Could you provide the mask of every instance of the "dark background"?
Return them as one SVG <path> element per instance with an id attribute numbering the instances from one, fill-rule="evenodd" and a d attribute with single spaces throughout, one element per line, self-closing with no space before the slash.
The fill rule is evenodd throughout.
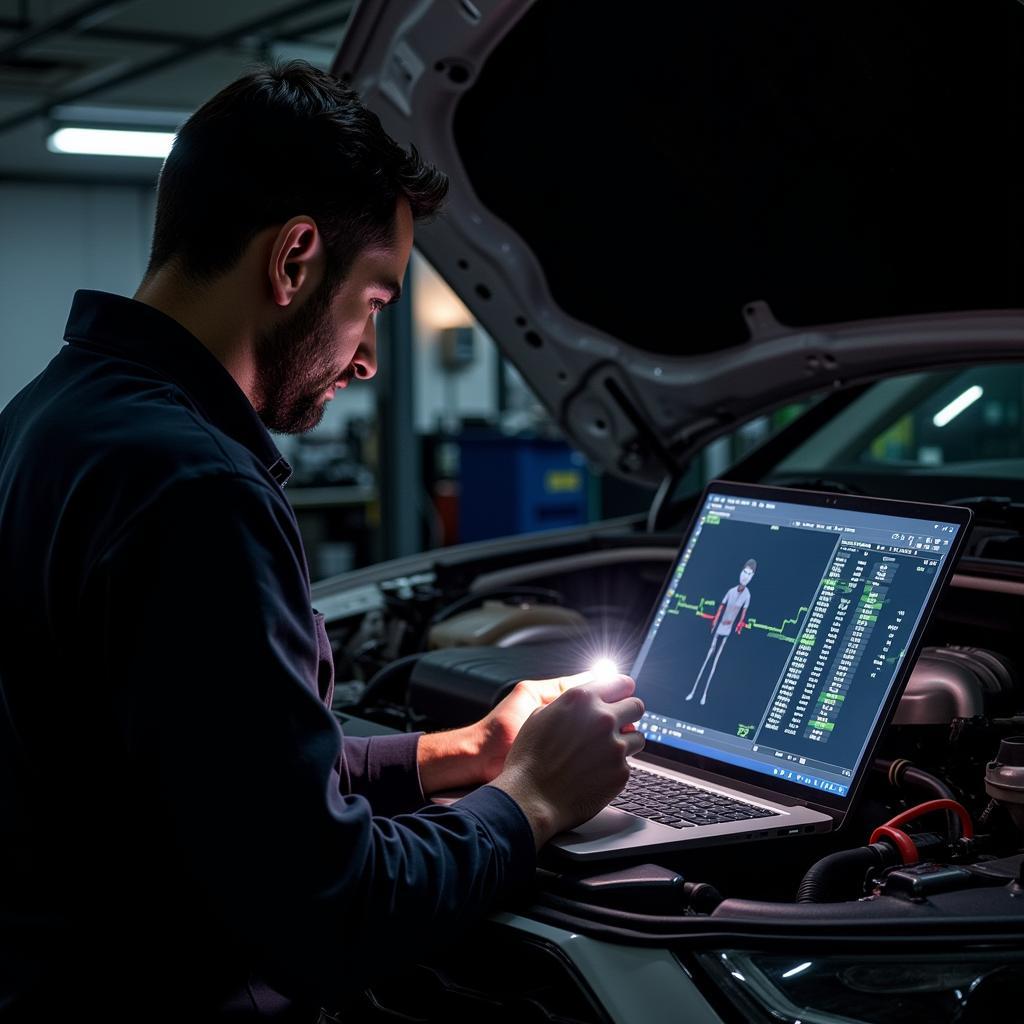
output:
<path id="1" fill-rule="evenodd" d="M 627 15 L 617 3 L 552 0 L 534 7 L 500 45 L 458 107 L 454 134 L 480 200 L 523 236 L 542 260 L 555 301 L 569 313 L 643 349 L 683 356 L 744 343 L 748 335 L 742 311 L 751 300 L 764 300 L 783 324 L 803 325 L 904 314 L 1024 306 L 1024 193 L 1019 184 L 1024 123 L 1024 6 L 1014 1 L 865 0 L 855 5 L 788 0 L 726 0 L 648 5 Z"/>

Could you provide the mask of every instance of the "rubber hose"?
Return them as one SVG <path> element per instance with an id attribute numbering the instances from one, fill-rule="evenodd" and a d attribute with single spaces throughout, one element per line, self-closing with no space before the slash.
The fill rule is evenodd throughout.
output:
<path id="1" fill-rule="evenodd" d="M 846 894 L 856 885 L 860 884 L 866 872 L 872 868 L 893 865 L 900 862 L 899 853 L 891 844 L 879 842 L 869 846 L 836 852 L 820 860 L 809 869 L 800 883 L 797 895 L 797 903 L 821 903 L 838 902 L 849 898 Z"/>
<path id="2" fill-rule="evenodd" d="M 716 888 L 707 883 L 692 883 L 686 882 L 683 886 L 684 899 L 691 910 L 696 914 L 707 915 L 711 914 L 718 905 L 722 902 L 723 898 Z"/>
<path id="3" fill-rule="evenodd" d="M 417 662 L 423 657 L 426 652 L 419 652 L 398 658 L 382 667 L 369 681 L 356 707 L 363 708 L 368 707 L 371 699 L 380 695 L 395 678 L 404 672 L 407 682 Z"/>
<path id="4" fill-rule="evenodd" d="M 947 799 L 959 802 L 959 798 L 948 785 L 936 776 L 918 767 L 907 759 L 876 759 L 873 766 L 878 771 L 886 775 L 891 785 L 898 788 L 904 785 L 929 793 L 938 799 Z M 950 811 L 945 813 L 952 841 L 962 834 L 959 818 Z"/>
<path id="5" fill-rule="evenodd" d="M 918 767 L 906 759 L 889 760 L 885 759 L 876 759 L 873 767 L 887 776 L 892 784 L 897 787 L 904 783 L 915 788 L 927 791 L 939 799 L 960 800 L 949 786 L 938 777 Z"/>

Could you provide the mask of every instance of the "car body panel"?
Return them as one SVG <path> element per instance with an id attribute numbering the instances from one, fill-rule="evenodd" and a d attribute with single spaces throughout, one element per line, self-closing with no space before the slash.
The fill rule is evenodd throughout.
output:
<path id="1" fill-rule="evenodd" d="M 529 383 L 562 430 L 592 462 L 621 477 L 653 486 L 683 469 L 696 450 L 743 421 L 798 398 L 902 372 L 1024 357 L 1024 312 L 1016 308 L 930 313 L 794 327 L 778 322 L 766 297 L 750 294 L 736 313 L 745 324 L 746 341 L 719 345 L 688 335 L 686 291 L 666 304 L 665 330 L 679 342 L 645 347 L 567 313 L 553 295 L 545 266 L 515 225 L 500 218 L 481 199 L 456 143 L 454 125 L 460 101 L 475 85 L 494 50 L 535 5 L 523 0 L 444 1 L 407 4 L 364 3 L 354 14 L 333 69 L 349 79 L 395 138 L 450 174 L 451 190 L 445 213 L 418 229 L 417 244 Z M 610 238 L 608 259 L 622 261 L 622 277 L 628 280 L 636 255 L 617 255 Z M 893 268 L 893 289 L 898 292 L 901 273 Z M 563 259 L 573 260 L 570 238 Z M 630 76 L 622 74 L 623 88 L 629 88 Z"/>

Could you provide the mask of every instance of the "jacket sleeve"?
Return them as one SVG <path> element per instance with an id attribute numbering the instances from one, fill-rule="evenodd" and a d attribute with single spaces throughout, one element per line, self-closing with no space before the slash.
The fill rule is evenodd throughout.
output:
<path id="1" fill-rule="evenodd" d="M 342 746 L 341 785 L 343 793 L 364 795 L 369 801 L 377 815 L 388 816 L 417 809 L 427 802 L 422 790 L 417 763 L 418 742 L 422 733 L 365 737 L 344 737 Z"/>
<path id="2" fill-rule="evenodd" d="M 415 772 L 415 746 L 408 737 L 392 744 L 354 743 L 343 761 L 341 732 L 315 691 L 317 647 L 301 543 L 284 496 L 268 484 L 227 474 L 174 484 L 132 521 L 94 567 L 95 587 L 118 638 L 105 658 L 117 701 L 114 710 L 133 769 L 150 773 L 154 806 L 146 812 L 160 816 L 173 840 L 174 864 L 271 983 L 290 996 L 326 1002 L 365 982 L 376 966 L 394 963 L 455 936 L 508 892 L 532 878 L 535 856 L 530 826 L 514 801 L 494 787 L 484 787 L 451 807 L 431 807 L 391 818 L 375 817 L 370 802 L 338 774 L 346 765 L 364 792 L 403 770 Z"/>

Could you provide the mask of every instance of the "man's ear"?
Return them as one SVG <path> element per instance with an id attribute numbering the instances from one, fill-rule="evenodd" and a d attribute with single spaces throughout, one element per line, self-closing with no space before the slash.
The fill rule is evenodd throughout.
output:
<path id="1" fill-rule="evenodd" d="M 318 284 L 323 275 L 325 258 L 323 240 L 314 219 L 308 216 L 295 216 L 282 226 L 274 237 L 270 251 L 268 270 L 272 301 L 280 307 L 289 306 L 300 293 L 308 295 Z"/>

